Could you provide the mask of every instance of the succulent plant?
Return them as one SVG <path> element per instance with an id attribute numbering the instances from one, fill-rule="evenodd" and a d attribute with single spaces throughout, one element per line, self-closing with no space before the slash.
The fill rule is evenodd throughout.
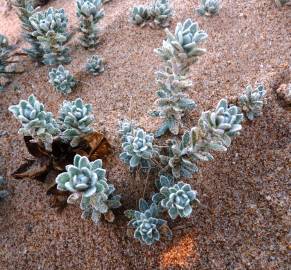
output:
<path id="1" fill-rule="evenodd" d="M 3 176 L 0 176 L 0 188 L 2 188 L 0 191 L 0 201 L 4 199 L 10 194 L 8 190 L 4 189 L 5 184 L 6 186 L 6 181 Z"/>
<path id="2" fill-rule="evenodd" d="M 191 110 L 197 106 L 194 101 L 188 98 L 187 94 L 181 93 L 172 93 L 166 89 L 160 89 L 157 93 L 159 98 L 155 101 L 156 106 L 158 107 L 158 111 L 155 111 L 151 113 L 152 116 L 161 117 L 163 120 L 163 122 L 159 129 L 156 132 L 154 136 L 159 137 L 163 135 L 168 131 L 175 135 L 178 135 L 181 125 L 182 125 L 181 120 L 185 113 L 186 112 Z"/>
<path id="3" fill-rule="evenodd" d="M 79 98 L 74 101 L 70 102 L 71 101 L 64 101 L 62 106 L 60 112 L 59 120 L 61 129 L 63 131 L 61 135 L 63 140 L 69 142 L 72 147 L 78 146 L 81 136 L 88 133 L 92 132 L 92 128 L 89 127 L 92 122 L 94 118 L 92 114 L 92 105 L 83 103 L 82 99 Z"/>
<path id="4" fill-rule="evenodd" d="M 242 128 L 241 123 L 243 119 L 243 115 L 240 111 L 239 107 L 232 105 L 229 106 L 226 99 L 222 99 L 218 104 L 214 112 L 211 111 L 203 112 L 199 120 L 199 125 L 203 132 L 209 134 L 213 137 L 221 138 L 220 139 L 227 148 L 231 142 L 231 137 L 238 135 Z"/>
<path id="5" fill-rule="evenodd" d="M 167 27 L 169 24 L 169 22 L 173 15 L 172 10 L 170 6 L 169 0 L 155 0 L 153 4 L 151 6 L 149 10 L 149 14 L 151 18 L 152 16 L 155 25 L 162 27 Z"/>
<path id="6" fill-rule="evenodd" d="M 72 87 L 73 89 L 76 84 L 76 81 L 74 77 L 70 74 L 68 70 L 67 70 L 61 65 L 57 68 L 53 68 L 49 73 L 49 83 L 50 83 L 54 86 L 56 90 L 63 94 L 68 94 L 72 92 Z"/>
<path id="7" fill-rule="evenodd" d="M 1 34 L 0 35 L 0 49 L 4 49 L 8 47 L 9 47 L 9 42 L 6 36 L 5 36 Z"/>
<path id="8" fill-rule="evenodd" d="M 139 25 L 144 26 L 146 23 L 150 18 L 149 12 L 149 7 L 141 5 L 137 6 L 135 6 L 130 12 L 130 19 L 131 23 L 136 24 L 134 25 Z"/>
<path id="9" fill-rule="evenodd" d="M 45 147 L 48 151 L 51 151 L 51 147 L 53 140 L 55 136 L 59 135 L 60 131 L 59 127 L 57 123 L 53 117 L 51 112 L 46 112 L 44 109 L 44 105 L 37 100 L 32 94 L 28 99 L 28 101 L 24 100 L 21 100 L 18 105 L 13 105 L 9 107 L 9 111 L 21 122 L 22 126 L 19 130 L 19 133 L 25 136 L 30 136 L 34 139 L 43 143 Z"/>
<path id="10" fill-rule="evenodd" d="M 133 169 L 141 165 L 142 168 L 151 168 L 151 160 L 157 152 L 156 148 L 153 144 L 154 137 L 152 134 L 146 133 L 143 129 L 139 128 L 133 130 L 132 133 L 128 133 L 125 140 L 122 144 L 123 151 L 120 155 L 120 159 L 130 166 Z"/>
<path id="11" fill-rule="evenodd" d="M 159 214 L 157 205 L 153 203 L 150 205 L 143 199 L 139 199 L 139 211 L 127 211 L 125 214 L 131 219 L 128 225 L 135 228 L 134 237 L 140 241 L 140 242 L 145 244 L 150 245 L 160 240 L 160 231 L 162 226 L 166 225 L 166 221 L 162 219 L 158 218 Z"/>
<path id="12" fill-rule="evenodd" d="M 198 9 L 197 10 L 198 13 L 203 16 L 204 15 L 209 16 L 213 15 L 218 14 L 220 7 L 220 0 L 200 0 L 200 5 Z"/>
<path id="13" fill-rule="evenodd" d="M 183 182 L 178 182 L 177 184 L 173 184 L 171 179 L 161 175 L 160 182 L 161 187 L 159 192 L 153 196 L 153 201 L 157 204 L 162 208 L 168 211 L 169 216 L 173 219 L 176 219 L 178 216 L 183 217 L 189 217 L 192 212 L 191 204 L 197 200 L 197 192 L 193 190 L 190 185 Z"/>
<path id="14" fill-rule="evenodd" d="M 193 63 L 197 61 L 198 57 L 202 55 L 206 52 L 205 49 L 199 48 L 198 45 L 207 38 L 207 34 L 203 31 L 199 29 L 198 23 L 194 22 L 193 23 L 191 19 L 187 19 L 184 23 L 178 23 L 175 30 L 175 34 L 173 34 L 167 29 L 165 30 L 167 38 L 163 43 L 162 47 L 155 50 L 155 52 L 163 59 L 161 60 L 167 61 L 175 57 L 178 62 L 184 67 L 186 67 Z"/>
<path id="15" fill-rule="evenodd" d="M 238 104 L 241 109 L 246 115 L 246 116 L 249 120 L 253 120 L 257 117 L 261 115 L 264 103 L 264 97 L 266 93 L 266 92 L 263 85 L 259 85 L 258 87 L 254 89 L 253 89 L 251 85 L 247 86 L 244 93 L 240 96 L 238 100 Z"/>
<path id="16" fill-rule="evenodd" d="M 81 202 L 80 206 L 83 211 L 82 216 L 85 219 L 90 217 L 91 215 L 91 218 L 95 224 L 98 224 L 103 213 L 104 216 L 105 215 L 109 213 L 113 214 L 112 213 L 111 209 L 119 208 L 121 205 L 121 201 L 120 203 L 121 196 L 119 195 L 113 195 L 114 191 L 115 193 L 115 188 L 112 184 L 108 184 L 106 188 L 106 185 L 103 190 L 95 194 L 89 198 L 83 196 Z M 114 216 L 108 220 L 108 221 L 112 222 L 114 218 Z"/>
<path id="17" fill-rule="evenodd" d="M 86 67 L 87 72 L 92 73 L 94 75 L 98 75 L 104 71 L 104 66 L 103 59 L 96 55 L 93 55 L 93 56 L 89 58 L 87 62 Z"/>
<path id="18" fill-rule="evenodd" d="M 68 203 L 73 203 L 81 197 L 81 202 L 80 206 L 83 211 L 82 217 L 85 218 L 91 217 L 94 222 L 98 223 L 102 214 L 106 214 L 111 209 L 120 207 L 120 196 L 117 195 L 113 196 L 115 190 L 114 186 L 107 183 L 106 172 L 102 167 L 102 160 L 100 159 L 90 162 L 87 157 L 83 156 L 83 157 L 77 154 L 74 158 L 73 165 L 66 165 L 66 171 L 58 175 L 56 179 L 57 187 L 60 190 L 68 191 L 72 193 L 68 199 Z"/>
<path id="19" fill-rule="evenodd" d="M 21 26 L 22 28 L 23 33 L 22 33 L 25 39 L 31 46 L 31 48 L 23 50 L 33 59 L 39 62 L 42 62 L 42 58 L 44 54 L 44 52 L 42 48 L 41 49 L 41 44 L 38 40 L 37 37 L 32 34 L 34 32 L 34 28 L 31 23 L 29 19 L 31 17 L 38 11 L 38 8 L 35 9 L 33 4 L 31 1 L 23 0 L 16 0 L 11 3 L 17 8 L 17 14 L 22 24 Z"/>
<path id="20" fill-rule="evenodd" d="M 289 4 L 290 3 L 291 5 L 291 1 L 289 0 L 275 0 L 276 5 L 279 7 L 281 7 L 285 5 L 285 4 Z"/>
<path id="21" fill-rule="evenodd" d="M 195 164 L 196 158 L 189 149 L 190 143 L 190 136 L 189 132 L 185 132 L 182 137 L 181 142 L 175 140 L 171 140 L 168 142 L 169 146 L 167 155 L 159 155 L 159 158 L 162 164 L 165 166 L 164 171 L 170 170 L 174 178 L 186 177 L 188 178 L 192 176 L 192 174 L 197 172 L 199 167 Z"/>
<path id="22" fill-rule="evenodd" d="M 12 74 L 17 73 L 12 70 L 9 70 L 11 64 L 13 63 L 10 58 L 12 57 L 12 54 L 15 48 L 14 46 L 10 46 L 9 43 L 9 42 L 6 36 L 0 34 L 0 78 L 3 77 L 7 79 L 9 79 L 9 76 Z M 0 91 L 1 91 L 3 87 L 4 90 L 4 85 L 0 84 Z"/>
<path id="23" fill-rule="evenodd" d="M 37 43 L 40 47 L 42 51 L 41 53 L 42 55 L 42 63 L 49 65 L 63 64 L 67 64 L 71 62 L 71 59 L 69 55 L 69 49 L 63 45 L 68 41 L 70 37 L 69 33 L 67 32 L 67 28 L 68 20 L 63 9 L 59 9 L 49 8 L 48 10 L 34 13 L 33 15 L 29 17 L 30 24 L 32 28 L 31 36 L 37 39 Z M 35 40 L 32 40 L 33 45 Z"/>
<path id="24" fill-rule="evenodd" d="M 119 128 L 118 132 L 121 138 L 122 142 L 125 142 L 127 139 L 127 135 L 129 134 L 133 134 L 133 130 L 136 128 L 135 124 L 131 121 L 125 119 L 121 121 L 119 121 Z"/>
<path id="25" fill-rule="evenodd" d="M 81 42 L 81 45 L 86 48 L 95 48 L 99 40 L 99 31 L 97 27 L 97 24 L 101 18 L 103 18 L 104 14 L 104 10 L 102 8 L 102 1 L 100 0 L 77 0 L 77 15 L 80 21 L 80 32 L 82 33 L 82 37 L 80 38 Z"/>
<path id="26" fill-rule="evenodd" d="M 155 103 L 157 110 L 151 113 L 152 116 L 160 117 L 164 120 L 154 136 L 159 137 L 163 135 L 168 131 L 175 135 L 178 135 L 182 124 L 182 117 L 189 111 L 195 108 L 196 106 L 195 102 L 184 92 L 192 85 L 192 81 L 188 79 L 187 73 L 190 65 L 196 61 L 199 56 L 203 54 L 205 50 L 197 47 L 198 44 L 208 36 L 204 31 L 200 31 L 197 23 L 193 23 L 191 19 L 187 19 L 183 24 L 179 23 L 178 24 L 174 35 L 166 28 L 167 39 L 163 42 L 163 46 L 155 50 L 164 62 L 164 66 L 160 70 L 156 72 L 157 82 L 159 86 L 159 90 L 157 92 L 158 98 Z"/>

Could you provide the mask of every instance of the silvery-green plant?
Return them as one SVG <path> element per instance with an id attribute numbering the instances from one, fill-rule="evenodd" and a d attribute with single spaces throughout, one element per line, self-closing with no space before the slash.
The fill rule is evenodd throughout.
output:
<path id="1" fill-rule="evenodd" d="M 190 185 L 183 182 L 178 182 L 177 184 L 173 184 L 171 180 L 165 176 L 160 176 L 160 183 L 161 187 L 159 193 L 155 194 L 152 199 L 157 204 L 163 209 L 167 211 L 171 219 L 175 219 L 179 216 L 183 218 L 188 217 L 192 214 L 192 209 L 191 205 L 197 200 L 197 192 L 193 190 Z"/>
<path id="2" fill-rule="evenodd" d="M 106 214 L 112 211 L 110 210 L 113 209 L 118 208 L 122 205 L 120 201 L 121 197 L 120 195 L 113 195 L 114 191 L 115 193 L 115 187 L 111 184 L 109 184 L 103 188 L 105 189 L 99 192 L 98 192 L 89 198 L 83 196 L 81 202 L 80 206 L 83 211 L 82 216 L 85 219 L 91 217 L 91 218 L 95 224 L 98 224 L 102 215 Z M 111 222 L 113 221 L 112 219 Z"/>
<path id="3" fill-rule="evenodd" d="M 125 215 L 131 219 L 128 225 L 135 228 L 134 237 L 140 241 L 140 242 L 145 244 L 150 245 L 160 240 L 160 231 L 163 225 L 166 225 L 166 221 L 159 218 L 159 211 L 157 205 L 153 203 L 149 205 L 144 199 L 139 199 L 139 211 L 133 210 L 126 211 Z"/>
<path id="4" fill-rule="evenodd" d="M 153 4 L 150 6 L 149 10 L 149 14 L 153 19 L 154 24 L 157 26 L 163 27 L 167 27 L 169 25 L 169 21 L 170 21 L 173 15 L 172 10 L 170 6 L 169 0 L 154 0 Z"/>
<path id="5" fill-rule="evenodd" d="M 59 114 L 59 119 L 60 125 L 62 132 L 61 136 L 64 141 L 69 142 L 72 147 L 78 146 L 82 135 L 92 132 L 92 128 L 90 126 L 94 118 L 92 112 L 92 105 L 83 103 L 82 99 L 79 98 L 74 101 L 70 102 L 71 101 L 64 101 Z"/>
<path id="6" fill-rule="evenodd" d="M 140 5 L 139 6 L 135 6 L 130 12 L 130 22 L 136 25 L 145 26 L 146 22 L 150 19 L 149 11 L 149 7 Z"/>
<path id="7" fill-rule="evenodd" d="M 56 179 L 57 189 L 72 192 L 68 199 L 68 203 L 73 203 L 81 198 L 80 206 L 83 211 L 82 216 L 84 218 L 88 218 L 91 216 L 92 220 L 97 224 L 100 220 L 102 214 L 108 213 L 111 209 L 120 207 L 120 195 L 112 195 L 115 190 L 113 185 L 107 183 L 106 172 L 102 167 L 102 160 L 100 159 L 90 162 L 87 157 L 78 155 L 74 157 L 73 165 L 66 165 L 66 172 L 59 174 Z"/>
<path id="8" fill-rule="evenodd" d="M 34 8 L 34 4 L 30 1 L 24 0 L 14 0 L 11 4 L 17 8 L 17 14 L 21 22 L 21 25 L 23 33 L 22 33 L 25 39 L 31 46 L 31 48 L 23 50 L 33 59 L 39 62 L 42 62 L 42 57 L 44 53 L 43 48 L 42 50 L 40 41 L 38 41 L 37 37 L 32 34 L 34 32 L 34 28 L 31 23 L 29 19 L 32 16 L 38 11 L 38 8 Z"/>
<path id="9" fill-rule="evenodd" d="M 207 51 L 204 49 L 199 47 L 200 43 L 204 41 L 207 37 L 207 35 L 204 31 L 199 29 L 198 23 L 194 22 L 193 23 L 191 19 L 187 19 L 184 23 L 178 23 L 175 30 L 175 34 L 173 34 L 167 29 L 165 30 L 167 37 L 167 39 L 163 41 L 162 47 L 155 50 L 156 53 L 160 56 L 162 60 L 167 61 L 174 57 L 184 68 L 196 62 L 199 56 L 203 55 Z"/>
<path id="10" fill-rule="evenodd" d="M 170 140 L 168 143 L 168 155 L 159 155 L 159 159 L 164 167 L 163 171 L 170 171 L 174 178 L 186 177 L 190 178 L 194 172 L 195 173 L 199 170 L 195 163 L 196 159 L 192 152 L 191 152 L 189 148 L 190 144 L 190 135 L 188 131 L 183 134 L 181 142 L 177 140 Z"/>
<path id="11" fill-rule="evenodd" d="M 92 73 L 94 75 L 98 75 L 104 71 L 104 63 L 103 59 L 96 55 L 93 55 L 93 56 L 89 58 L 87 62 L 86 67 L 87 72 Z"/>
<path id="12" fill-rule="evenodd" d="M 0 201 L 4 199 L 10 194 L 8 190 L 5 189 L 1 189 L 0 192 Z M 6 181 L 3 176 L 0 176 L 0 188 L 4 188 L 2 187 L 6 185 Z"/>
<path id="13" fill-rule="evenodd" d="M 121 121 L 119 121 L 119 128 L 118 132 L 121 138 L 122 142 L 126 142 L 127 140 L 127 135 L 129 134 L 133 134 L 133 130 L 137 128 L 133 122 L 126 119 L 125 119 Z"/>
<path id="14" fill-rule="evenodd" d="M 120 159 L 130 166 L 130 168 L 134 169 L 140 166 L 143 168 L 150 168 L 152 162 L 151 160 L 158 152 L 156 148 L 153 144 L 154 138 L 153 134 L 145 132 L 142 128 L 133 129 L 132 133 L 127 133 L 124 141 L 122 144 L 123 151 L 120 155 Z"/>
<path id="15" fill-rule="evenodd" d="M 80 38 L 81 42 L 81 45 L 86 48 L 95 48 L 99 40 L 99 31 L 97 27 L 97 23 L 101 20 L 100 19 L 104 17 L 104 11 L 102 8 L 102 1 L 100 0 L 77 0 L 77 15 L 79 19 L 80 23 L 80 32 L 82 33 L 82 37 Z"/>
<path id="16" fill-rule="evenodd" d="M 213 15 L 218 14 L 220 7 L 220 0 L 200 0 L 200 5 L 197 10 L 198 14 L 203 15 L 209 16 Z"/>
<path id="17" fill-rule="evenodd" d="M 258 87 L 254 89 L 250 86 L 251 85 L 247 86 L 244 92 L 238 99 L 238 104 L 241 109 L 246 115 L 246 116 L 249 120 L 253 120 L 257 117 L 261 115 L 264 103 L 264 97 L 266 93 L 266 92 L 263 85 L 259 85 Z"/>
<path id="18" fill-rule="evenodd" d="M 48 151 L 52 151 L 52 143 L 55 137 L 59 135 L 60 131 L 59 127 L 51 112 L 46 112 L 44 109 L 44 105 L 37 100 L 32 94 L 28 99 L 28 101 L 25 100 L 21 100 L 18 105 L 13 105 L 9 107 L 9 111 L 18 119 L 22 126 L 18 132 L 24 136 L 31 136 L 35 140 L 43 143 L 45 147 Z"/>
<path id="19" fill-rule="evenodd" d="M 50 8 L 44 11 L 34 13 L 29 19 L 32 30 L 31 35 L 36 38 L 39 43 L 40 47 L 42 51 L 42 63 L 49 65 L 63 64 L 67 64 L 71 62 L 71 59 L 69 55 L 69 49 L 64 46 L 70 39 L 70 35 L 67 30 L 68 19 L 63 9 L 58 9 Z"/>
<path id="20" fill-rule="evenodd" d="M 196 106 L 195 102 L 189 98 L 186 94 L 182 93 L 173 93 L 165 88 L 166 89 L 161 89 L 157 92 L 158 98 L 155 103 L 159 110 L 151 112 L 151 116 L 160 117 L 164 120 L 154 136 L 159 137 L 163 135 L 168 131 L 175 135 L 178 135 L 180 128 L 182 124 L 181 120 L 185 113 L 195 108 Z"/>
<path id="21" fill-rule="evenodd" d="M 10 46 L 9 43 L 9 42 L 6 36 L 0 34 L 0 78 L 3 77 L 7 79 L 9 76 L 10 75 L 16 73 L 11 70 L 9 70 L 9 66 L 13 63 L 10 59 L 15 48 L 14 46 Z M 1 85 L 0 83 L 0 92 L 3 88 L 4 90 L 4 85 Z"/>
<path id="22" fill-rule="evenodd" d="M 291 6 L 291 1 L 289 0 L 275 0 L 276 5 L 279 7 L 281 7 L 285 5 L 285 4 L 289 4 L 289 2 Z"/>
<path id="23" fill-rule="evenodd" d="M 173 15 L 172 8 L 171 8 L 169 0 L 154 0 L 154 1 L 151 5 L 147 6 L 142 5 L 136 6 L 131 10 L 130 15 L 130 21 L 134 24 L 142 26 L 142 27 L 146 25 L 147 23 L 152 26 L 167 27 Z"/>
<path id="24" fill-rule="evenodd" d="M 76 81 L 74 77 L 70 74 L 69 70 L 67 70 L 61 65 L 57 68 L 53 68 L 49 73 L 49 83 L 53 85 L 57 91 L 65 95 L 71 93 L 76 84 Z"/>
<path id="25" fill-rule="evenodd" d="M 200 118 L 198 124 L 201 129 L 203 133 L 205 133 L 212 138 L 217 138 L 218 141 L 221 141 L 224 146 L 228 147 L 231 143 L 231 138 L 239 134 L 239 133 L 242 128 L 241 123 L 243 119 L 243 115 L 240 111 L 239 107 L 232 105 L 228 105 L 227 99 L 221 99 L 214 111 L 208 111 L 202 113 Z"/>
<path id="26" fill-rule="evenodd" d="M 188 79 L 187 73 L 190 65 L 197 61 L 198 57 L 206 51 L 196 46 L 207 37 L 206 33 L 200 30 L 197 23 L 193 23 L 191 19 L 187 19 L 184 23 L 178 23 L 174 36 L 168 29 L 166 29 L 167 39 L 163 43 L 162 47 L 155 50 L 164 62 L 164 64 L 162 68 L 156 72 L 156 80 L 159 86 L 159 89 L 157 93 L 158 97 L 155 103 L 157 110 L 151 113 L 152 116 L 160 117 L 164 120 L 154 136 L 160 137 L 169 131 L 174 135 L 178 135 L 181 127 L 182 127 L 182 118 L 187 112 L 192 110 L 196 107 L 195 103 L 185 92 L 188 88 L 192 86 L 192 81 Z"/>

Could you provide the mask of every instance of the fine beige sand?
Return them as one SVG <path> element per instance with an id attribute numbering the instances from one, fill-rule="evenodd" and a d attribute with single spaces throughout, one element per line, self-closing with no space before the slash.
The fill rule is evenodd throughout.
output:
<path id="1" fill-rule="evenodd" d="M 56 114 L 64 97 L 55 91 L 48 82 L 49 67 L 36 65 L 25 58 L 20 58 L 26 72 L 15 77 L 13 81 L 0 96 L 0 173 L 9 180 L 9 187 L 14 193 L 0 205 L 0 270 L 41 269 L 106 269 L 220 269 L 287 270 L 290 265 L 290 204 L 290 163 L 291 139 L 290 112 L 277 97 L 276 90 L 283 84 L 291 83 L 290 61 L 291 57 L 291 8 L 278 9 L 272 0 L 224 0 L 220 15 L 212 18 L 200 17 L 193 11 L 199 1 L 172 0 L 175 15 L 170 30 L 174 29 L 177 22 L 190 18 L 199 22 L 200 27 L 208 33 L 209 37 L 204 46 L 208 51 L 191 69 L 193 84 L 189 94 L 198 104 L 197 110 L 186 118 L 187 126 L 195 125 L 201 111 L 213 108 L 220 98 L 239 95 L 247 84 L 264 83 L 267 90 L 267 102 L 262 117 L 251 123 L 245 122 L 242 134 L 234 140 L 228 152 L 223 154 L 215 154 L 215 161 L 199 164 L 200 172 L 187 180 L 199 193 L 199 197 L 204 207 L 195 207 L 191 218 L 169 223 L 174 233 L 173 241 L 164 241 L 150 247 L 142 245 L 127 234 L 127 219 L 119 214 L 114 224 L 102 223 L 97 227 L 90 220 L 85 221 L 80 218 L 81 212 L 78 207 L 69 206 L 60 214 L 49 205 L 49 199 L 45 194 L 47 186 L 34 180 L 15 180 L 9 176 L 29 155 L 18 132 L 19 124 L 7 110 L 8 106 L 28 97 L 32 93 L 45 104 L 47 110 Z M 155 131 L 159 120 L 153 119 L 147 114 L 153 107 L 156 89 L 154 72 L 161 63 L 153 50 L 161 45 L 165 35 L 163 29 L 139 28 L 128 23 L 128 10 L 138 3 L 148 3 L 143 0 L 113 0 L 104 6 L 106 14 L 101 23 L 102 33 L 101 43 L 94 53 L 79 47 L 77 37 L 70 44 L 73 61 L 67 68 L 82 81 L 67 99 L 72 100 L 81 96 L 87 103 L 92 103 L 95 117 L 94 128 L 104 132 L 115 149 L 115 153 L 106 164 L 109 179 L 122 195 L 125 208 L 134 208 L 143 191 L 143 179 L 134 180 L 126 167 L 118 158 L 120 143 L 117 132 L 117 123 L 119 119 L 130 116 L 129 105 L 132 98 L 132 117 L 139 125 L 149 131 Z M 14 9 L 5 10 L 5 0 L 0 0 L 0 33 L 7 35 L 12 43 L 16 43 L 21 47 L 27 46 L 23 41 L 19 22 Z M 87 57 L 95 53 L 106 59 L 106 71 L 96 78 L 83 72 Z M 64 8 L 69 17 L 70 29 L 76 28 L 75 1 L 56 0 L 49 3 L 52 7 Z"/>

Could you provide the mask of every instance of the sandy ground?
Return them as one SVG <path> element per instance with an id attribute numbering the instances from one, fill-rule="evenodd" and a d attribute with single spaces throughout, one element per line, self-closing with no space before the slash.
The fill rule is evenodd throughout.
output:
<path id="1" fill-rule="evenodd" d="M 195 124 L 201 111 L 213 108 L 220 98 L 239 94 L 247 84 L 265 83 L 268 93 L 268 101 L 262 117 L 250 124 L 246 123 L 241 136 L 237 137 L 226 154 L 217 154 L 215 161 L 199 165 L 201 169 L 189 182 L 199 193 L 201 202 L 206 206 L 195 208 L 190 219 L 170 223 L 174 233 L 174 240 L 161 242 L 151 247 L 142 245 L 126 234 L 126 220 L 121 214 L 114 225 L 103 222 L 98 228 L 90 221 L 82 221 L 79 207 L 68 206 L 60 215 L 49 206 L 49 199 L 45 194 L 46 186 L 36 181 L 26 180 L 15 180 L 10 177 L 11 172 L 17 168 L 25 157 L 29 157 L 21 137 L 17 132 L 19 125 L 7 110 L 8 106 L 28 97 L 32 93 L 45 104 L 47 110 L 56 114 L 64 97 L 57 93 L 48 82 L 48 66 L 39 67 L 29 61 L 25 66 L 26 72 L 18 76 L 0 97 L 0 173 L 5 175 L 14 194 L 0 205 L 0 269 L 67 269 L 247 269 L 287 269 L 290 262 L 290 195 L 288 191 L 290 176 L 290 113 L 280 105 L 274 92 L 280 84 L 290 82 L 291 26 L 291 8 L 278 9 L 271 0 L 223 1 L 223 8 L 218 16 L 211 18 L 199 17 L 192 11 L 198 1 L 173 0 L 175 16 L 171 26 L 173 30 L 177 22 L 191 17 L 210 35 L 204 46 L 208 51 L 191 70 L 193 85 L 189 95 L 198 103 L 198 109 L 187 119 L 191 126 Z M 163 30 L 136 27 L 128 23 L 128 10 L 137 3 L 132 0 L 114 0 L 104 6 L 106 15 L 101 24 L 103 34 L 101 43 L 95 52 L 107 59 L 106 70 L 101 76 L 95 77 L 85 74 L 82 70 L 88 56 L 94 53 L 79 48 L 77 38 L 71 43 L 73 62 L 66 67 L 88 84 L 80 84 L 68 98 L 72 100 L 79 97 L 93 104 L 95 119 L 94 128 L 105 132 L 110 141 L 116 148 L 116 153 L 110 159 L 106 168 L 109 173 L 108 177 L 122 195 L 125 207 L 136 207 L 136 203 L 142 192 L 143 186 L 133 181 L 127 169 L 118 158 L 120 147 L 116 126 L 119 118 L 130 116 L 128 111 L 130 96 L 133 101 L 134 120 L 148 130 L 154 130 L 158 123 L 146 114 L 152 109 L 156 89 L 154 72 L 161 63 L 152 50 L 160 46 L 165 35 Z M 4 0 L 0 0 L 0 32 L 8 36 L 12 42 L 19 42 L 19 46 L 25 46 L 21 38 L 20 25 L 13 9 L 4 15 Z M 77 25 L 74 1 L 58 0 L 50 2 L 52 6 L 65 9 L 70 18 L 70 29 Z"/>

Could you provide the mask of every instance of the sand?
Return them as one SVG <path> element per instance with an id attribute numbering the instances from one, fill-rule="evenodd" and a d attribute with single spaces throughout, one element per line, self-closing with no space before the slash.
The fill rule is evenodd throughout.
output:
<path id="1" fill-rule="evenodd" d="M 45 185 L 33 180 L 15 180 L 9 176 L 29 155 L 26 150 L 21 136 L 17 134 L 19 124 L 7 110 L 8 106 L 28 97 L 32 93 L 45 104 L 47 110 L 56 114 L 64 97 L 57 93 L 48 82 L 48 66 L 36 66 L 28 60 L 24 65 L 26 72 L 15 77 L 0 98 L 0 173 L 8 179 L 13 195 L 0 204 L 0 269 L 137 269 L 288 269 L 288 250 L 290 253 L 290 194 L 288 190 L 290 178 L 290 112 L 277 97 L 276 91 L 281 84 L 290 82 L 291 26 L 291 9 L 287 7 L 278 10 L 272 0 L 223 1 L 223 7 L 219 15 L 212 18 L 200 17 L 192 11 L 198 1 L 173 0 L 175 15 L 170 28 L 174 29 L 177 22 L 189 17 L 196 21 L 210 35 L 204 46 L 208 52 L 191 69 L 193 84 L 189 94 L 198 104 L 197 110 L 187 117 L 187 123 L 195 125 L 201 111 L 213 108 L 220 98 L 239 95 L 247 84 L 265 83 L 268 102 L 263 111 L 263 116 L 251 123 L 245 123 L 241 136 L 237 137 L 227 153 L 215 155 L 215 161 L 199 164 L 200 172 L 187 180 L 199 193 L 199 197 L 204 207 L 196 206 L 190 219 L 169 222 L 175 235 L 172 241 L 164 241 L 150 247 L 142 245 L 127 234 L 127 219 L 119 214 L 114 225 L 104 222 L 97 228 L 90 220 L 85 221 L 80 218 L 81 212 L 78 207 L 69 206 L 60 214 L 50 207 Z M 127 168 L 118 158 L 120 147 L 116 124 L 121 117 L 131 117 L 128 108 L 132 97 L 133 119 L 148 131 L 155 131 L 159 121 L 148 116 L 147 112 L 153 109 L 156 88 L 154 72 L 162 64 L 152 50 L 160 46 L 165 35 L 163 29 L 139 28 L 128 23 L 128 10 L 137 3 L 132 0 L 114 0 L 104 6 L 106 14 L 101 24 L 102 34 L 101 43 L 95 52 L 86 51 L 78 46 L 78 40 L 74 39 L 71 43 L 73 61 L 67 68 L 87 84 L 80 83 L 75 92 L 68 96 L 71 101 L 80 96 L 87 102 L 92 103 L 95 117 L 94 128 L 104 132 L 116 150 L 107 163 L 108 178 L 123 196 L 124 206 L 134 208 L 143 191 L 143 185 L 134 181 Z M 12 42 L 17 42 L 20 47 L 26 46 L 22 40 L 19 22 L 13 9 L 4 13 L 4 0 L 0 0 L 0 33 L 7 35 Z M 101 75 L 96 77 L 85 74 L 83 70 L 87 57 L 95 53 L 106 59 L 106 71 Z M 74 1 L 58 0 L 48 3 L 55 8 L 63 7 L 69 16 L 70 30 L 77 26 Z M 141 4 L 148 2 L 140 0 Z"/>

